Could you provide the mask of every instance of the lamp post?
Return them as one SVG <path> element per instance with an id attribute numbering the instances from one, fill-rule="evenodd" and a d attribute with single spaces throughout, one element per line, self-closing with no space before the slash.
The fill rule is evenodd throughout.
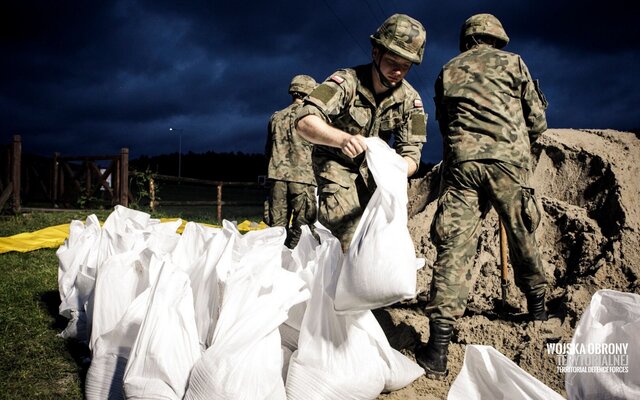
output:
<path id="1" fill-rule="evenodd" d="M 181 175 L 181 140 L 182 134 L 184 130 L 179 128 L 169 128 L 170 131 L 174 132 L 174 131 L 178 133 L 179 137 L 179 143 L 178 162 L 178 178 L 180 181 Z"/>

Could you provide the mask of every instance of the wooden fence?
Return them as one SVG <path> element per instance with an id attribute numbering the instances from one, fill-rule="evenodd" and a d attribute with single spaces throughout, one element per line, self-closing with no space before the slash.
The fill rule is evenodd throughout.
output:
<path id="1" fill-rule="evenodd" d="M 129 150 L 123 147 L 119 155 L 89 156 L 64 156 L 59 153 L 54 153 L 53 158 L 39 162 L 49 167 L 39 169 L 24 160 L 22 153 L 22 143 L 20 135 L 15 135 L 11 144 L 7 146 L 3 159 L 5 173 L 0 178 L 0 211 L 10 200 L 10 210 L 15 213 L 22 211 L 53 211 L 79 207 L 72 207 L 79 204 L 78 197 L 87 199 L 101 197 L 111 206 L 118 204 L 128 206 L 134 199 L 130 187 L 135 174 L 129 172 Z M 254 197 L 240 200 L 223 200 L 223 188 L 250 188 L 257 189 L 264 188 L 264 184 L 257 182 L 236 182 L 216 181 L 154 174 L 150 174 L 148 185 L 149 209 L 154 212 L 159 206 L 211 206 L 216 208 L 218 223 L 222 221 L 223 206 L 256 206 L 262 204 L 263 198 Z M 171 182 L 176 185 L 191 184 L 214 188 L 210 196 L 205 196 L 206 200 L 173 200 L 161 199 L 156 195 L 159 182 Z M 25 206 L 25 198 L 28 206 L 36 189 L 49 207 L 41 206 L 37 207 Z M 101 169 L 99 161 L 106 167 Z"/>
<path id="2" fill-rule="evenodd" d="M 223 200 L 223 188 L 262 188 L 265 186 L 258 182 L 239 182 L 217 181 L 171 176 L 157 174 L 153 174 L 149 182 L 149 208 L 153 211 L 160 206 L 216 206 L 217 220 L 219 224 L 222 222 L 222 215 L 223 205 L 230 206 L 251 206 L 262 205 L 263 199 L 259 202 L 250 199 L 242 201 L 227 201 Z M 179 183 L 188 183 L 206 186 L 210 186 L 215 189 L 215 201 L 209 200 L 161 200 L 156 197 L 156 188 L 159 181 Z"/>
<path id="3" fill-rule="evenodd" d="M 20 205 L 21 201 L 20 197 L 21 177 L 21 150 L 22 144 L 20 135 L 14 135 L 12 142 L 5 150 L 5 165 L 3 178 L 0 182 L 0 188 L 1 192 L 0 197 L 0 211 L 4 208 L 5 203 L 11 198 L 12 202 L 11 207 L 14 213 L 20 212 Z"/>

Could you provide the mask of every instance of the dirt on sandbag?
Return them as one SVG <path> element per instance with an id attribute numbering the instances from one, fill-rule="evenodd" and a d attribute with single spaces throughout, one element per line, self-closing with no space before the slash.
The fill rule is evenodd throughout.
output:
<path id="1" fill-rule="evenodd" d="M 421 377 L 408 387 L 390 394 L 382 394 L 379 399 L 445 399 L 451 384 L 461 369 L 466 344 L 479 344 L 492 346 L 542 382 L 565 397 L 564 374 L 558 372 L 555 358 L 546 352 L 546 342 L 570 342 L 576 325 L 594 293 L 601 288 L 640 294 L 640 139 L 634 133 L 605 130 L 550 129 L 543 134 L 533 146 L 535 165 L 530 182 L 543 209 L 542 221 L 536 234 L 549 284 L 547 294 L 548 308 L 552 317 L 548 322 L 530 322 L 525 319 L 526 303 L 524 296 L 515 285 L 511 267 L 508 285 L 508 313 L 500 313 L 501 288 L 500 284 L 498 221 L 495 211 L 490 212 L 483 224 L 473 269 L 474 289 L 470 295 L 467 311 L 457 324 L 450 348 L 448 377 L 440 382 Z M 439 175 L 437 166 L 422 177 L 409 181 L 409 227 L 418 256 L 426 259 L 426 266 L 418 272 L 418 300 L 374 311 L 384 329 L 392 346 L 411 357 L 418 340 L 426 342 L 429 334 L 428 320 L 422 312 L 427 296 L 436 252 L 429 236 L 429 230 L 437 205 Z"/>

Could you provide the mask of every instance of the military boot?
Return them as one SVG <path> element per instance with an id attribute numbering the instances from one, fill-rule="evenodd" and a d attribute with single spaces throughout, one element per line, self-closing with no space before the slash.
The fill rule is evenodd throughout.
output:
<path id="1" fill-rule="evenodd" d="M 548 321 L 548 315 L 545 309 L 545 292 L 538 294 L 526 294 L 528 314 L 531 320 Z"/>
<path id="2" fill-rule="evenodd" d="M 415 354 L 417 363 L 424 369 L 428 378 L 440 380 L 448 375 L 447 365 L 448 348 L 453 332 L 453 326 L 449 324 L 441 324 L 434 322 L 430 322 L 430 335 L 427 345 L 420 345 L 416 350 Z"/>

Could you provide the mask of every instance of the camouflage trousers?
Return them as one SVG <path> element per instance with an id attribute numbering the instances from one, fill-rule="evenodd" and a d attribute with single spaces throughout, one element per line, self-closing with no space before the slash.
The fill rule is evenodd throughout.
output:
<path id="1" fill-rule="evenodd" d="M 547 284 L 535 236 L 535 231 L 540 221 L 540 212 L 532 188 L 526 186 L 529 171 L 503 162 L 490 160 L 486 161 L 468 161 L 446 168 L 443 172 L 437 210 L 431 226 L 431 236 L 438 253 L 434 268 L 429 299 L 425 311 L 431 320 L 444 324 L 453 324 L 465 311 L 469 293 L 472 288 L 472 271 L 482 222 L 493 205 L 506 228 L 510 261 L 513 267 L 516 285 L 526 294 L 544 293 Z"/>
<path id="2" fill-rule="evenodd" d="M 318 183 L 319 206 L 318 213 L 318 221 L 325 227 L 331 231 L 334 236 L 340 240 L 343 252 L 347 250 L 366 206 L 368 203 L 375 189 L 372 185 L 368 187 L 361 176 L 357 176 L 348 187 L 328 180 L 319 176 L 315 176 Z"/>
<path id="3" fill-rule="evenodd" d="M 313 226 L 317 217 L 317 210 L 315 194 L 315 186 L 301 183 L 273 180 L 268 203 L 268 210 L 265 216 L 266 223 L 270 226 L 282 226 L 286 228 L 287 234 L 285 245 L 290 248 L 295 248 L 300 238 L 302 225 L 309 225 L 313 232 Z"/>

